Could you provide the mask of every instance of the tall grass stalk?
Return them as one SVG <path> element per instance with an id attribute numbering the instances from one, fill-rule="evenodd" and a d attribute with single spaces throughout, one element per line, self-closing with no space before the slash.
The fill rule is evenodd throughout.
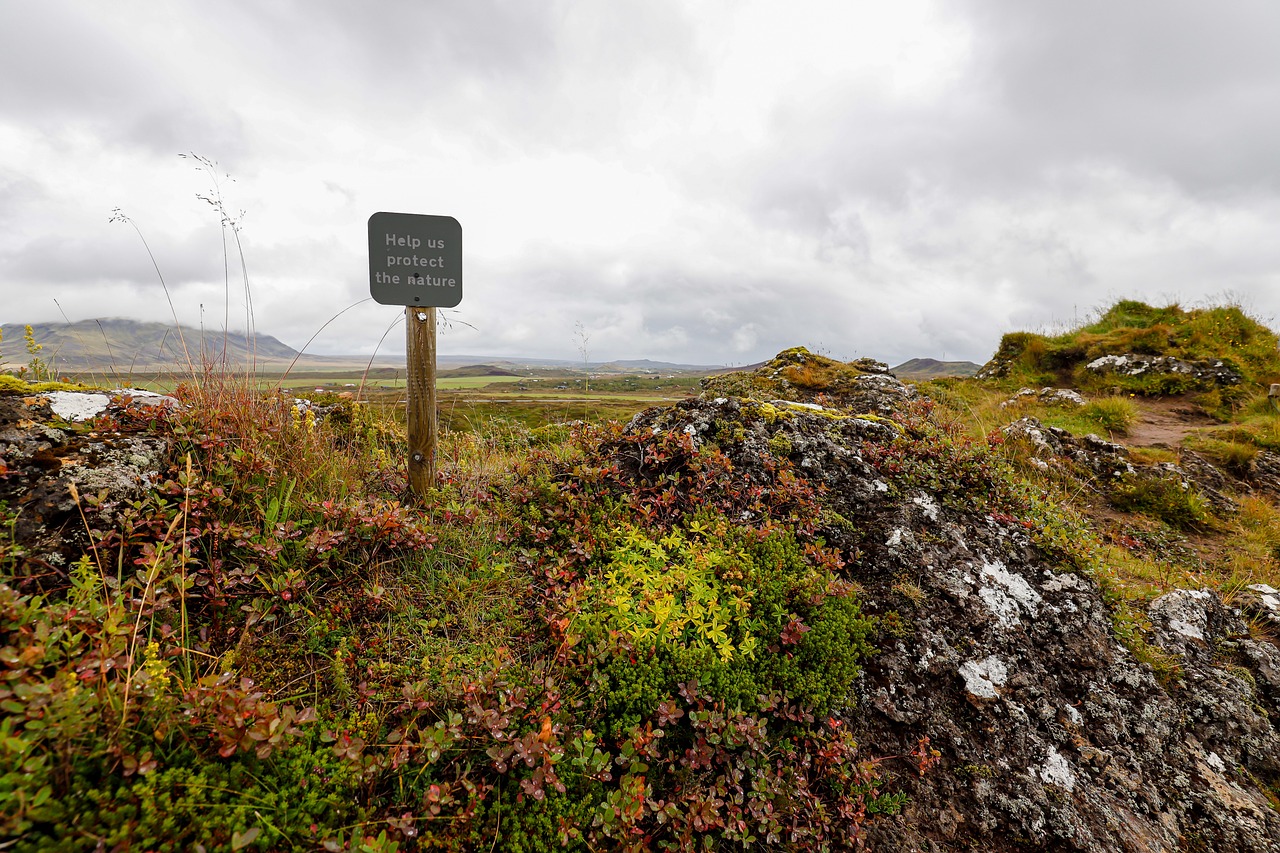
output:
<path id="1" fill-rule="evenodd" d="M 182 346 L 189 374 L 194 382 L 197 378 L 197 372 L 184 336 L 173 301 L 162 272 L 145 236 L 135 221 L 119 208 L 115 208 L 109 221 L 124 223 L 133 228 L 138 235 L 152 263 L 171 311 Z"/>

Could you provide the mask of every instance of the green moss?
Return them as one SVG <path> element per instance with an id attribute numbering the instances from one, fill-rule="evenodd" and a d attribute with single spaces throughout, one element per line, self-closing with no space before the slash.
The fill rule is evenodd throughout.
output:
<path id="1" fill-rule="evenodd" d="M 738 444 L 745 440 L 746 436 L 745 428 L 741 420 L 716 420 L 715 440 L 721 445 Z"/>
<path id="2" fill-rule="evenodd" d="M 1167 687 L 1182 678 L 1181 658 L 1166 651 L 1146 640 L 1152 626 L 1140 609 L 1127 601 L 1114 602 L 1112 614 L 1113 629 L 1116 635 L 1138 661 L 1150 667 L 1158 680 Z"/>
<path id="3" fill-rule="evenodd" d="M 615 736 L 649 718 L 659 702 L 676 693 L 679 684 L 697 681 L 704 693 L 733 707 L 753 707 L 761 695 L 780 693 L 821 715 L 845 707 L 862 658 L 869 654 L 873 620 L 863 616 L 852 591 L 833 586 L 829 573 L 811 566 L 792 534 L 780 530 L 760 539 L 721 524 L 705 527 L 707 534 L 672 533 L 659 544 L 632 531 L 626 532 L 602 569 L 587 582 L 587 599 L 571 629 L 575 644 L 589 649 L 598 663 L 597 686 L 602 716 L 611 721 L 607 730 Z"/>
<path id="4" fill-rule="evenodd" d="M 738 372 L 709 377 L 701 382 L 707 394 L 756 399 L 762 398 L 800 402 L 812 402 L 826 398 L 837 400 L 855 387 L 854 380 L 866 372 L 858 362 L 845 363 L 812 353 L 803 347 L 795 347 L 781 352 L 767 363 L 751 372 Z"/>
<path id="5" fill-rule="evenodd" d="M 779 418 L 784 415 L 772 403 L 762 402 L 754 405 L 754 413 L 758 414 L 766 423 L 771 425 L 777 422 Z"/>
<path id="6" fill-rule="evenodd" d="M 995 769 L 989 765 L 981 764 L 970 764 L 961 766 L 956 768 L 955 773 L 959 777 L 967 779 L 986 779 L 994 777 L 996 773 Z"/>
<path id="7" fill-rule="evenodd" d="M 11 375 L 0 375 L 0 391 L 16 392 L 27 394 L 45 393 L 55 391 L 77 391 L 90 390 L 88 386 L 72 383 L 47 381 L 32 383 Z"/>
<path id="8" fill-rule="evenodd" d="M 789 456 L 792 452 L 793 446 L 789 437 L 784 432 L 777 432 L 769 441 L 769 450 L 775 457 L 782 458 Z"/>

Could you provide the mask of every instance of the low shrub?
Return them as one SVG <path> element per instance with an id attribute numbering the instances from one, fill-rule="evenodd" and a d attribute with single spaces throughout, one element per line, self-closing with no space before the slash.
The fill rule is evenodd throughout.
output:
<path id="1" fill-rule="evenodd" d="M 1154 476 L 1146 474 L 1126 474 L 1114 484 L 1109 492 L 1109 501 L 1118 509 L 1150 515 L 1177 529 L 1184 530 L 1198 530 L 1213 526 L 1213 518 L 1208 502 L 1195 487 L 1171 477 Z"/>
<path id="2" fill-rule="evenodd" d="M 1106 432 L 1126 435 L 1138 419 L 1139 413 L 1136 405 L 1129 397 L 1111 396 L 1090 400 L 1080 413 Z"/>

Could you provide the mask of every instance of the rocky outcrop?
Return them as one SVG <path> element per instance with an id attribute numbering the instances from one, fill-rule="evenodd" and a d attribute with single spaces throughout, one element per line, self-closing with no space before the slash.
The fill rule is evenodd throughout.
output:
<path id="1" fill-rule="evenodd" d="M 738 474 L 768 485 L 767 458 L 784 456 L 826 494 L 825 537 L 844 551 L 848 575 L 863 591 L 864 608 L 880 617 L 881 640 L 858 685 L 859 706 L 847 719 L 866 755 L 877 756 L 907 800 L 902 814 L 871 822 L 869 847 L 889 851 L 1164 851 L 1168 850 L 1269 851 L 1280 849 L 1280 816 L 1260 786 L 1280 781 L 1279 652 L 1269 640 L 1250 638 L 1242 615 L 1206 591 L 1179 591 L 1152 604 L 1150 642 L 1177 663 L 1181 676 L 1163 682 L 1118 639 L 1099 588 L 1091 578 L 1053 563 L 1015 518 L 976 510 L 962 483 L 943 477 L 931 481 L 905 476 L 898 461 L 911 439 L 909 426 L 849 411 L 763 404 L 726 397 L 704 398 L 638 415 L 628 430 L 678 430 L 729 455 Z M 1066 458 L 1103 479 L 1135 467 L 1123 448 L 1092 436 L 1080 439 L 1029 420 L 1018 428 L 1053 458 Z"/>
<path id="2" fill-rule="evenodd" d="M 1085 398 L 1073 389 L 1046 387 L 1038 390 L 1030 388 L 1022 388 L 1011 398 L 1001 404 L 1001 409 L 1027 402 L 1035 402 L 1051 406 L 1080 407 L 1087 405 Z"/>
<path id="3" fill-rule="evenodd" d="M 1244 379 L 1238 370 L 1221 360 L 1186 361 L 1170 356 L 1150 356 L 1130 353 L 1121 355 L 1108 355 L 1092 360 L 1084 366 L 1087 371 L 1100 375 L 1117 374 L 1128 376 L 1168 375 L 1186 378 L 1192 386 L 1204 389 L 1239 385 Z"/>
<path id="4" fill-rule="evenodd" d="M 809 403 L 866 413 L 888 414 L 902 404 L 916 398 L 916 390 L 894 377 L 886 364 L 866 358 L 850 362 L 841 362 L 810 352 L 801 346 L 783 352 L 750 373 L 742 372 L 710 377 L 702 381 L 704 393 L 710 396 L 735 396 L 765 399 L 776 398 L 794 402 Z"/>
<path id="5" fill-rule="evenodd" d="M 1094 434 L 1078 437 L 1066 430 L 1044 424 L 1035 417 L 1024 417 L 1004 427 L 1002 431 L 1009 440 L 1025 442 L 1032 451 L 1032 459 L 1041 463 L 1042 470 L 1047 470 L 1048 464 L 1066 461 L 1074 463 L 1078 468 L 1091 472 L 1094 478 L 1106 482 L 1136 471 L 1127 449 L 1122 445 L 1108 441 Z"/>
<path id="6" fill-rule="evenodd" d="M 1172 662 L 1162 679 L 1117 637 L 1111 613 L 1095 580 L 1065 566 L 1036 543 L 1032 522 L 1018 519 L 986 495 L 997 490 L 996 475 L 928 421 L 928 409 L 890 375 L 860 370 L 844 376 L 840 402 L 796 383 L 808 375 L 796 369 L 767 396 L 750 399 L 719 393 L 640 413 L 625 428 L 633 434 L 672 431 L 701 449 L 717 448 L 751 489 L 771 489 L 783 460 L 820 492 L 824 510 L 817 523 L 824 540 L 840 550 L 847 579 L 858 586 L 864 611 L 878 618 L 877 648 L 854 685 L 857 705 L 828 724 L 851 728 L 864 759 L 876 761 L 891 790 L 903 795 L 902 811 L 868 822 L 867 846 L 882 851 L 1133 851 L 1199 850 L 1259 852 L 1280 850 L 1280 816 L 1266 793 L 1280 782 L 1280 651 L 1264 631 L 1251 631 L 1250 622 L 1280 617 L 1280 592 L 1259 584 L 1227 603 L 1208 590 L 1176 590 L 1150 604 L 1145 642 Z M 165 464 L 169 445 L 133 427 L 148 415 L 117 397 L 88 425 L 58 419 L 47 397 L 0 396 L 0 499 L 17 512 L 24 544 L 57 573 L 60 539 L 79 535 L 71 484 L 85 494 L 103 487 L 115 501 L 144 490 Z M 1044 465 L 1062 465 L 1098 484 L 1142 472 L 1124 448 L 1091 435 L 1081 438 L 1026 418 L 1009 429 L 1009 439 L 1029 442 Z M 1211 489 L 1211 472 L 1185 460 L 1183 466 L 1148 470 Z"/>
<path id="7" fill-rule="evenodd" d="M 142 427 L 150 417 L 178 402 L 172 398 L 131 389 L 111 392 L 52 392 L 41 394 L 0 393 L 0 503 L 12 514 L 12 539 L 54 575 L 65 574 L 67 560 L 89 551 L 79 500 L 95 501 L 109 511 L 111 505 L 140 498 L 170 464 L 170 441 L 145 433 Z"/>
<path id="8" fill-rule="evenodd" d="M 1259 490 L 1270 495 L 1274 498 L 1280 498 L 1280 454 L 1263 450 L 1258 452 L 1250 462 L 1248 474 L 1248 481 Z"/>
<path id="9" fill-rule="evenodd" d="M 1097 492 L 1105 494 L 1127 478 L 1131 481 L 1162 481 L 1174 488 L 1185 491 L 1192 488 L 1207 499 L 1217 513 L 1230 514 L 1236 510 L 1236 501 L 1223 491 L 1229 484 L 1223 472 L 1194 451 L 1182 450 L 1177 464 L 1167 462 L 1148 466 L 1136 465 L 1127 447 L 1092 434 L 1077 436 L 1063 429 L 1046 425 L 1032 417 L 1024 417 L 1004 427 L 1003 432 L 1008 439 L 1028 444 L 1033 454 L 1029 458 L 1032 464 L 1046 471 L 1053 467 L 1076 476 Z"/>

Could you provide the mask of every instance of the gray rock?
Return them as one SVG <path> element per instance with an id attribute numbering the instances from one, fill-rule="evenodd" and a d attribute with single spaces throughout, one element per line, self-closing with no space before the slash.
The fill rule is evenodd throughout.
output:
<path id="1" fill-rule="evenodd" d="M 167 438 L 140 433 L 78 427 L 58 428 L 50 422 L 70 423 L 104 414 L 123 418 L 138 407 L 130 395 L 76 392 L 56 392 L 39 395 L 0 394 L 0 495 L 0 501 L 16 513 L 11 532 L 16 543 L 54 567 L 89 550 L 84 517 L 101 513 L 108 522 L 114 517 L 114 507 L 140 498 L 160 479 L 171 463 L 172 444 Z M 150 394 L 143 406 L 174 406 L 177 400 Z M 80 495 L 101 503 L 96 510 L 83 501 L 78 506 L 71 487 Z"/>
<path id="2" fill-rule="evenodd" d="M 1238 385 L 1244 379 L 1239 372 L 1221 360 L 1185 361 L 1169 356 L 1151 356 L 1135 354 L 1101 356 L 1085 365 L 1085 369 L 1098 375 L 1116 374 L 1130 376 L 1157 375 L 1175 375 L 1185 377 L 1197 387 L 1206 388 Z"/>
<path id="3" fill-rule="evenodd" d="M 1011 398 L 1001 404 L 1001 409 L 1026 402 L 1033 401 L 1052 406 L 1056 405 L 1060 406 L 1079 407 L 1087 405 L 1085 398 L 1077 392 L 1071 389 L 1046 387 L 1038 391 L 1030 388 L 1024 388 L 1020 390 Z"/>
<path id="4" fill-rule="evenodd" d="M 1182 681 L 1164 684 L 1117 639 L 1099 588 L 1089 577 L 1062 571 L 1034 546 L 1023 526 L 973 511 L 961 493 L 923 490 L 882 465 L 897 447 L 902 428 L 891 422 L 791 407 L 772 419 L 752 415 L 753 405 L 724 397 L 645 411 L 627 426 L 632 432 L 674 430 L 720 446 L 738 476 L 770 489 L 769 448 L 787 447 L 800 472 L 823 489 L 831 522 L 824 521 L 823 536 L 844 552 L 850 580 L 859 584 L 866 612 L 894 616 L 901 629 L 883 638 L 856 686 L 858 705 L 847 721 L 865 756 L 884 757 L 882 768 L 908 798 L 902 815 L 868 823 L 868 848 L 909 852 L 953 850 L 1158 851 L 1183 849 L 1191 838 L 1204 850 L 1261 852 L 1280 850 L 1280 818 L 1254 780 L 1277 778 L 1280 742 L 1271 720 L 1280 720 L 1280 649 L 1248 637 L 1242 617 L 1211 594 L 1181 590 L 1152 603 L 1153 642 L 1182 662 Z M 1069 464 L 1098 481 L 1133 467 L 1124 448 L 1095 437 L 1078 438 L 1026 418 L 1010 430 L 1056 464 Z M 922 776 L 910 757 L 924 743 L 939 752 L 938 764 Z M 909 598 L 901 591 L 904 580 L 915 588 Z"/>

